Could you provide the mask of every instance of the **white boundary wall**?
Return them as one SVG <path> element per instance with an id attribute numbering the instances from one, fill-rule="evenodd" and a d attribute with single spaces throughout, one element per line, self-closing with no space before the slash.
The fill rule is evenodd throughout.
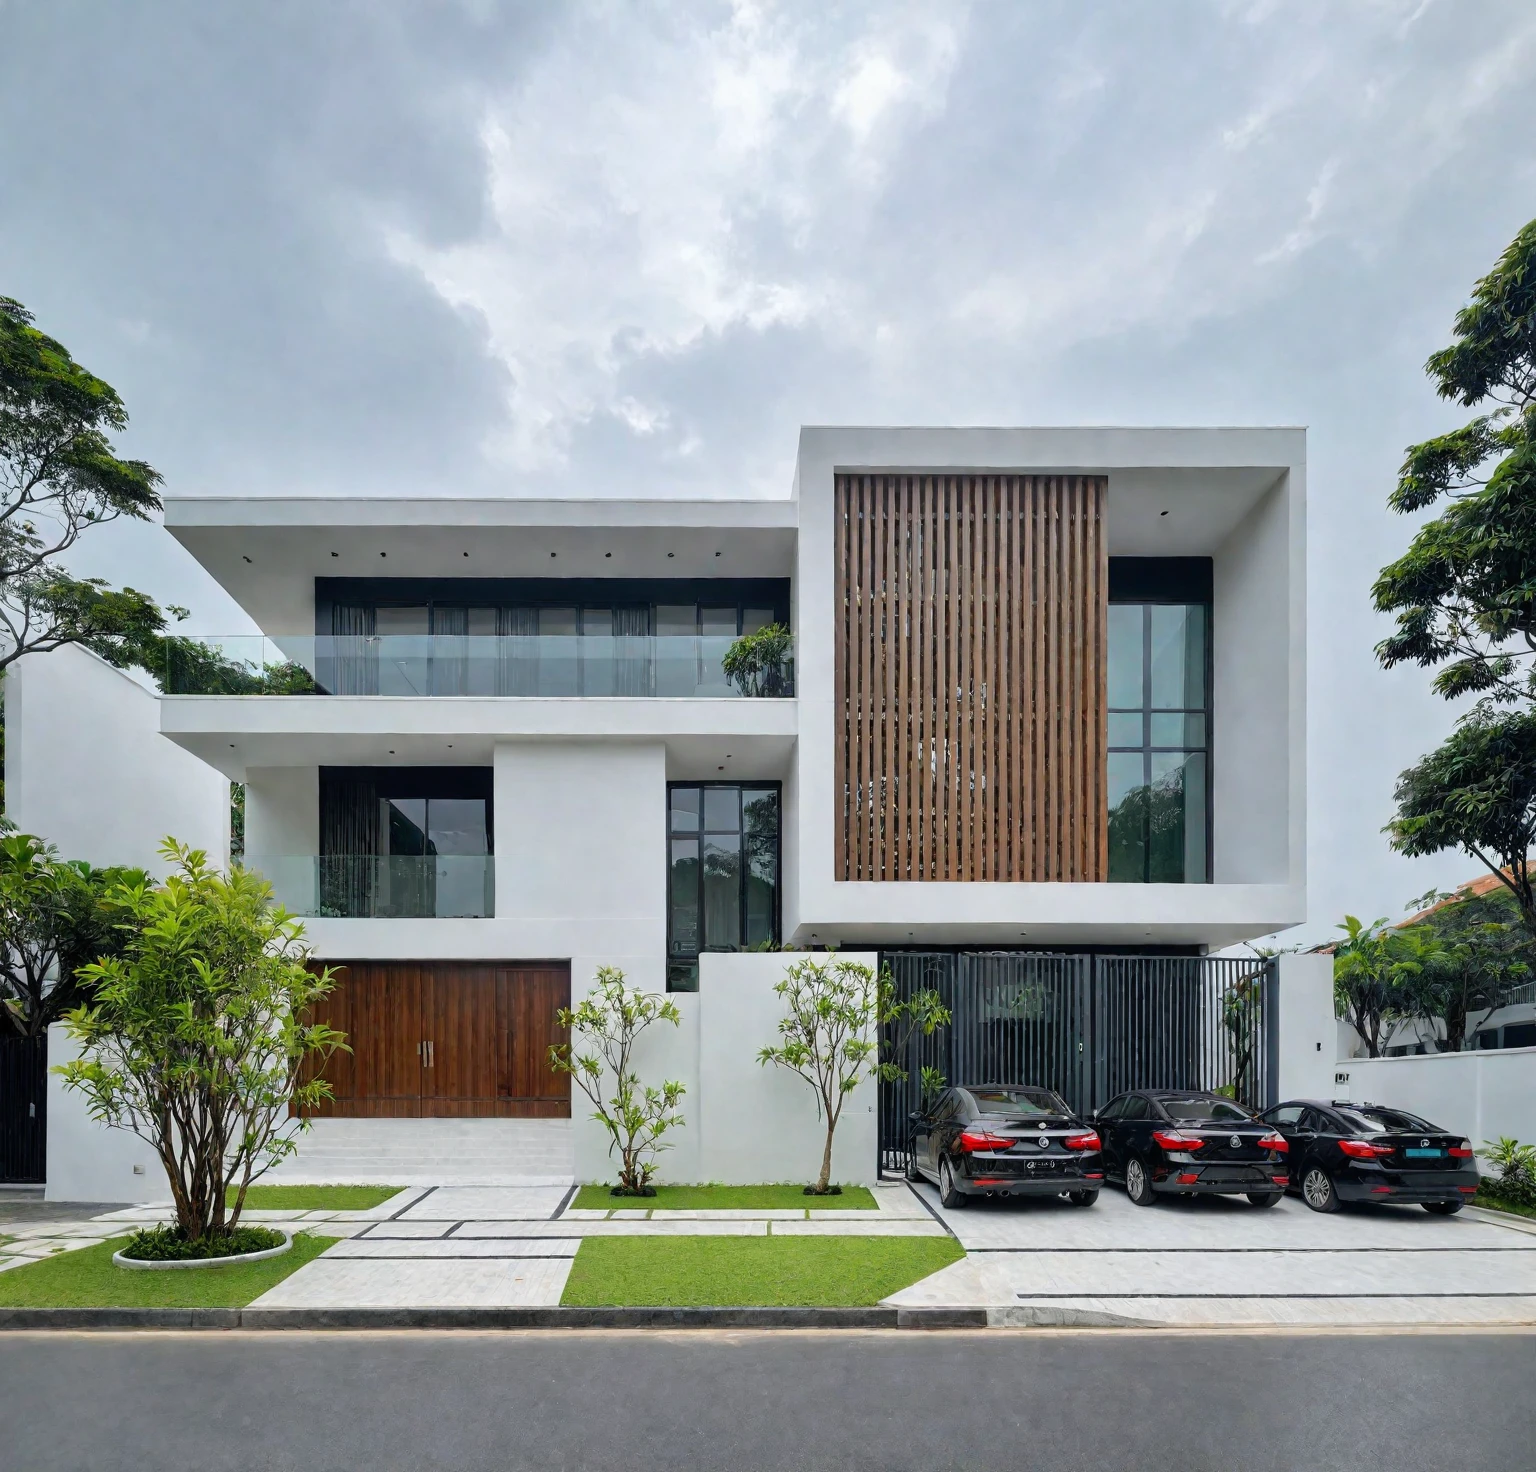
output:
<path id="1" fill-rule="evenodd" d="M 657 1023 L 644 1035 L 636 1053 L 636 1067 L 643 1084 L 679 1079 L 687 1090 L 680 1104 L 687 1124 L 669 1137 L 673 1146 L 661 1153 L 655 1179 L 662 1183 L 812 1183 L 819 1170 L 826 1131 L 811 1086 L 783 1068 L 758 1063 L 758 1050 L 778 1041 L 777 1024 L 785 1009 L 773 988 L 798 956 L 785 953 L 708 953 L 701 957 L 699 993 L 672 995 L 684 1018 L 679 1028 Z M 877 1175 L 877 1085 L 868 1075 L 846 1100 L 834 1141 L 833 1180 L 845 1184 L 872 1184 Z M 591 1118 L 591 1104 L 572 1086 L 576 1179 L 583 1183 L 613 1183 L 617 1178 L 617 1163 L 609 1157 L 606 1131 Z M 579 1001 L 591 984 L 573 976 L 573 1001 Z M 844 957 L 876 966 L 876 955 L 845 952 Z"/>
<path id="2" fill-rule="evenodd" d="M 4 684 L 6 715 L 6 812 L 19 829 L 46 838 L 67 859 L 86 859 L 96 866 L 137 865 L 159 876 L 166 867 L 156 850 L 168 834 L 208 852 L 211 861 L 221 866 L 228 860 L 229 784 L 222 774 L 160 734 L 159 699 L 155 692 L 81 647 L 66 646 L 48 654 L 26 656 L 8 671 Z"/>
<path id="3" fill-rule="evenodd" d="M 1448 1130 L 1465 1134 L 1479 1151 L 1484 1143 L 1509 1135 L 1527 1143 L 1536 1143 L 1536 1047 L 1370 1059 L 1348 1059 L 1337 1062 L 1330 1097 L 1393 1106 L 1413 1112 Z"/>
<path id="4" fill-rule="evenodd" d="M 1334 1013 L 1332 956 L 1289 953 L 1278 958 L 1279 974 L 1278 1033 L 1279 1042 L 1278 1099 L 1331 1097 L 1337 1047 L 1337 1025 Z"/>

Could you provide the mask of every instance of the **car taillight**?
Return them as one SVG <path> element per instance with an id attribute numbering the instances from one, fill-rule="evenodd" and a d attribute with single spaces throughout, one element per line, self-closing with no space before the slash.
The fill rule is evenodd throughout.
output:
<path id="1" fill-rule="evenodd" d="M 1288 1151 L 1288 1143 L 1283 1136 L 1276 1132 L 1267 1135 L 1259 1139 L 1256 1143 L 1259 1148 L 1283 1152 Z"/>
<path id="2" fill-rule="evenodd" d="M 1094 1131 L 1081 1134 L 1068 1136 L 1064 1141 L 1065 1147 L 1073 1150 L 1096 1151 L 1101 1149 L 1101 1139 Z"/>
<path id="3" fill-rule="evenodd" d="M 1201 1148 L 1206 1143 L 1201 1137 L 1178 1130 L 1153 1130 L 1153 1139 L 1162 1148 L 1172 1151 L 1186 1151 Z"/>
<path id="4" fill-rule="evenodd" d="M 1448 1154 L 1454 1158 L 1467 1159 L 1472 1158 L 1474 1152 L 1469 1140 L 1463 1140 L 1459 1145 L 1450 1147 Z"/>
<path id="5" fill-rule="evenodd" d="M 964 1131 L 959 1135 L 956 1144 L 958 1149 L 965 1152 L 999 1150 L 1008 1150 L 1016 1143 L 1014 1138 L 983 1132 Z"/>
<path id="6" fill-rule="evenodd" d="M 1359 1159 L 1374 1159 L 1392 1154 L 1394 1148 L 1390 1146 L 1374 1144 L 1368 1141 L 1345 1138 L 1339 1141 L 1339 1147 L 1345 1155 Z"/>

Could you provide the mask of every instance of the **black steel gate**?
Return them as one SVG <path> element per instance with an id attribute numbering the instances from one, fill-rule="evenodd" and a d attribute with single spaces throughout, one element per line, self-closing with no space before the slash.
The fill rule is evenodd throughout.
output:
<path id="1" fill-rule="evenodd" d="M 0 1182 L 15 1183 L 43 1182 L 46 1169 L 46 1109 L 47 1039 L 0 1035 Z"/>
<path id="2" fill-rule="evenodd" d="M 901 1065 L 907 1078 L 881 1086 L 879 1140 L 881 1169 L 899 1169 L 905 1163 L 909 1117 L 921 1104 L 923 1068 L 936 1069 L 946 1082 L 1038 1084 L 1053 1088 L 1080 1112 L 1089 1113 L 1119 1093 L 1135 1087 L 1171 1087 L 1219 1090 L 1257 1108 L 1276 1102 L 1276 962 L 1257 958 L 1108 956 L 994 952 L 896 952 L 885 955 L 899 998 L 930 988 L 937 991 L 953 1016 L 950 1025 L 906 1042 L 906 1058 L 893 1057 L 896 1028 L 882 1038 L 882 1056 Z"/>

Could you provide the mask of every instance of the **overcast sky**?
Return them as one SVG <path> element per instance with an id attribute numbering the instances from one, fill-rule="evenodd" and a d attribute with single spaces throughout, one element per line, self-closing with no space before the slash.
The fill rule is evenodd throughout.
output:
<path id="1" fill-rule="evenodd" d="M 0 286 L 123 394 L 134 420 L 127 447 L 156 465 L 177 494 L 787 493 L 800 423 L 1299 424 L 1309 426 L 1311 903 L 1315 936 L 1344 914 L 1394 914 L 1411 895 L 1470 876 L 1469 861 L 1394 859 L 1380 837 L 1395 773 L 1443 735 L 1450 718 L 1418 672 L 1380 673 L 1367 587 L 1411 531 L 1383 508 L 1405 445 L 1457 421 L 1421 374 L 1474 282 L 1536 209 L 1536 7 L 1527 0 L 1109 3 L 996 0 L 990 4 L 463 3 L 0 0 Z M 77 566 L 193 608 L 190 632 L 240 631 L 247 620 L 158 526 L 106 529 L 81 548 Z"/>

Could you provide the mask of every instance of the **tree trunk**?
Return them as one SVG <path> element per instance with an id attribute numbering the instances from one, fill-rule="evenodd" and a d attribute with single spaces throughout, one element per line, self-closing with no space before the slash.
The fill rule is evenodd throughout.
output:
<path id="1" fill-rule="evenodd" d="M 833 1142 L 836 1120 L 829 1113 L 822 1165 L 815 1189 L 817 1195 L 827 1193 L 830 1182 Z"/>

